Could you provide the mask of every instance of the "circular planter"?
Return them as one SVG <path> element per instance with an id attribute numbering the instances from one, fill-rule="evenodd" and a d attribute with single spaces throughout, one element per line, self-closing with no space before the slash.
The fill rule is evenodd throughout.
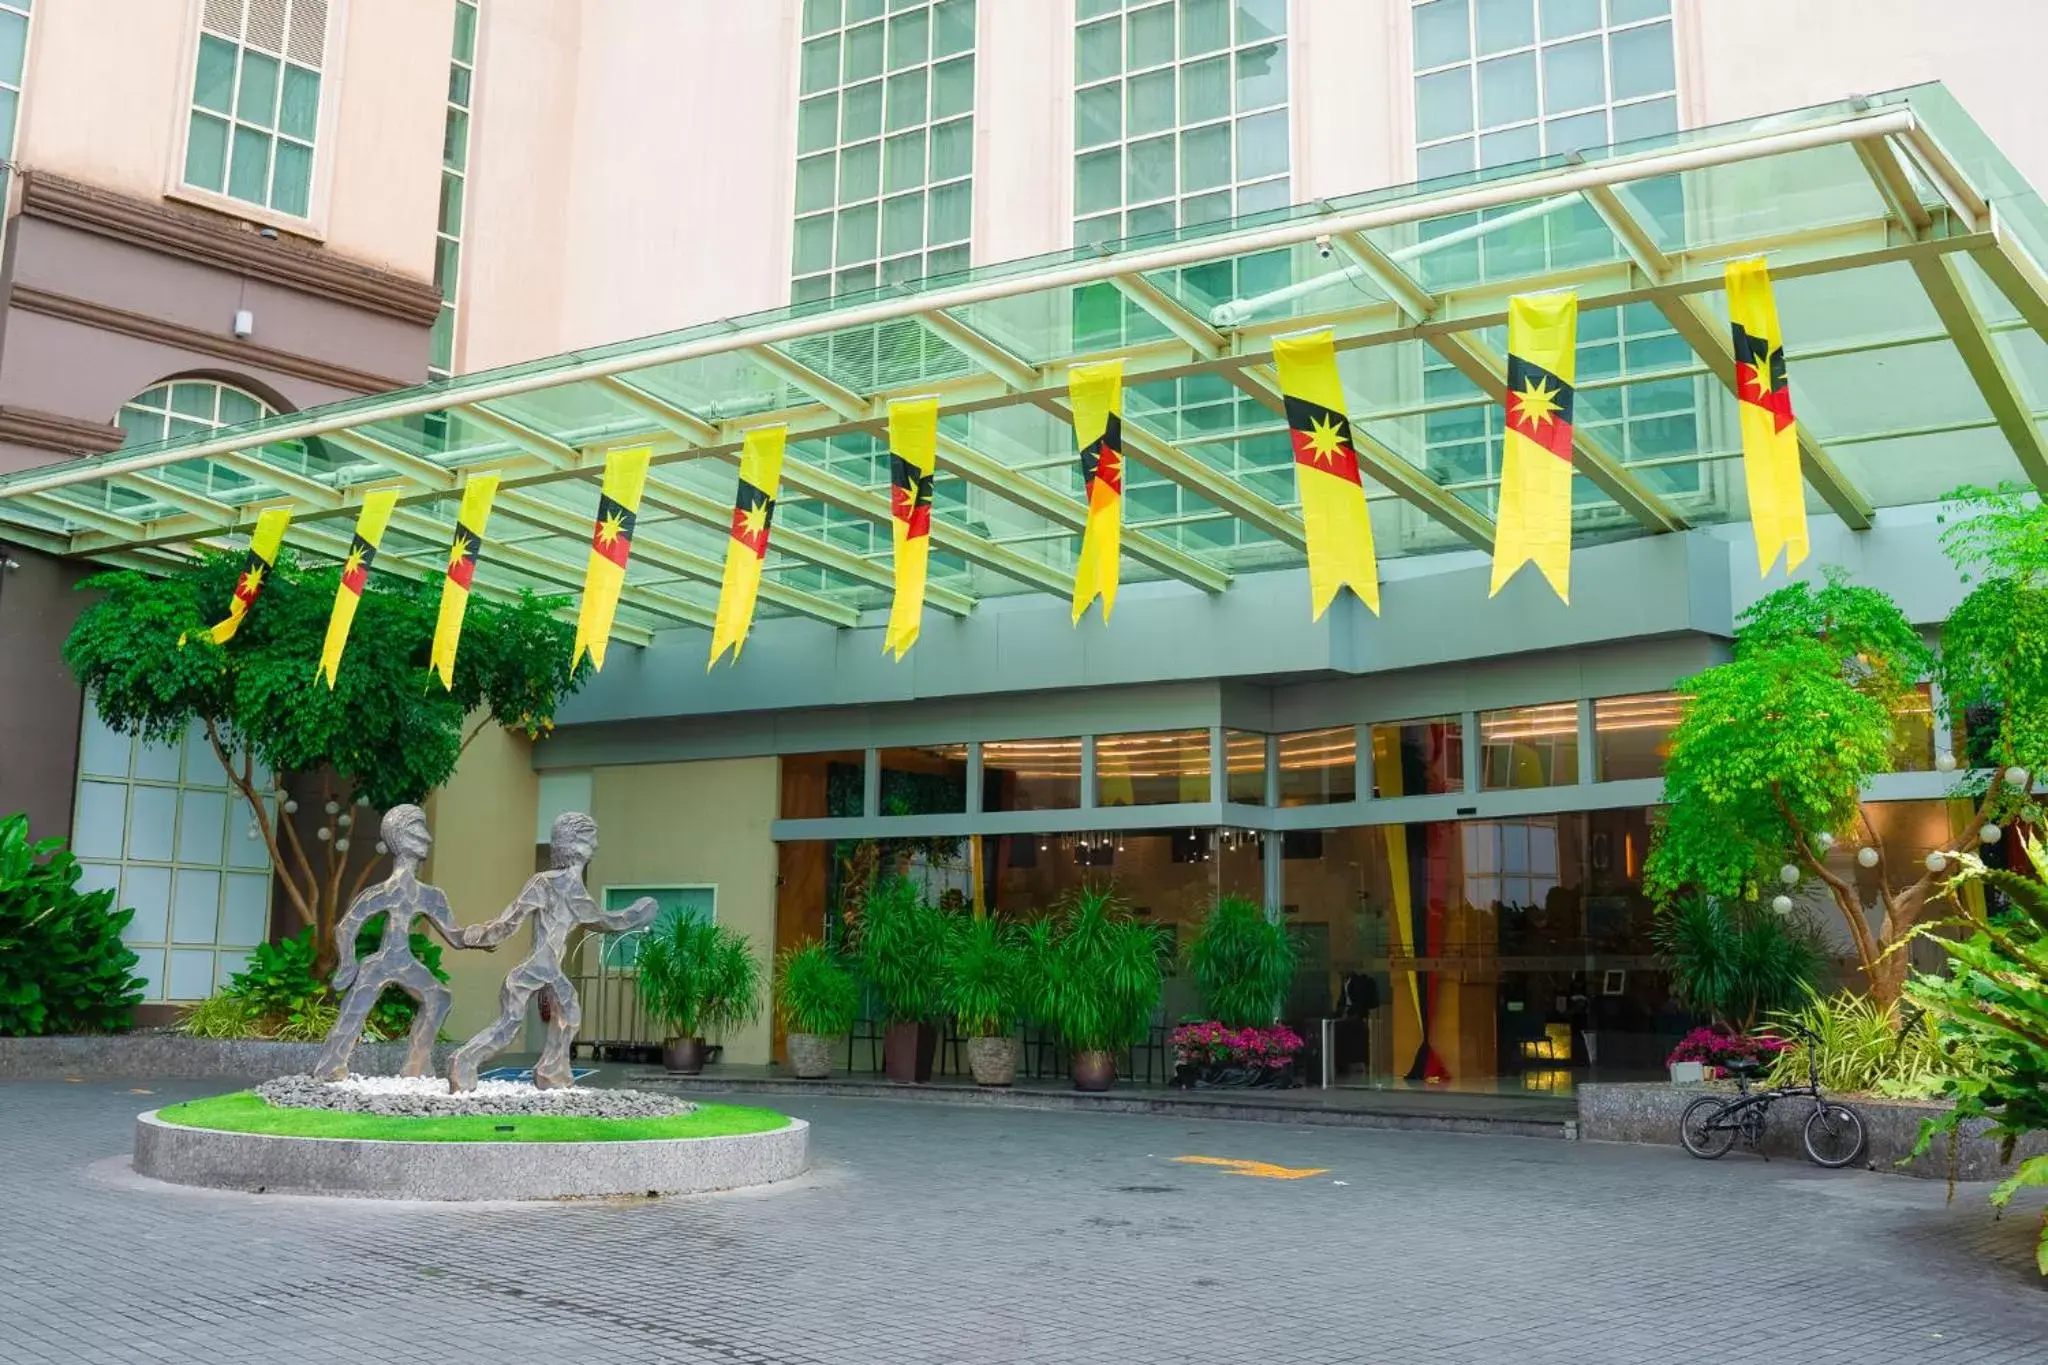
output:
<path id="1" fill-rule="evenodd" d="M 708 1048 L 703 1038 L 668 1038 L 663 1049 L 663 1065 L 668 1071 L 680 1074 L 693 1075 L 701 1073 L 708 1055 Z"/>
<path id="2" fill-rule="evenodd" d="M 1004 1087 L 1014 1084 L 1019 1052 L 1019 1041 L 1015 1034 L 997 1037 L 978 1036 L 967 1039 L 967 1054 L 970 1071 L 978 1085 Z"/>
<path id="3" fill-rule="evenodd" d="M 1116 1078 L 1115 1055 L 1108 1051 L 1077 1051 L 1073 1057 L 1071 1072 L 1075 1090 L 1089 1092 L 1109 1091 Z"/>
<path id="4" fill-rule="evenodd" d="M 830 1076 L 837 1040 L 823 1035 L 792 1033 L 786 1039 L 787 1054 L 792 1075 L 801 1079 L 822 1079 Z"/>
<path id="5" fill-rule="evenodd" d="M 134 1167 L 139 1174 L 172 1183 L 247 1192 L 449 1201 L 554 1199 L 706 1192 L 764 1184 L 796 1177 L 807 1168 L 808 1125 L 799 1119 L 770 1132 L 710 1137 L 606 1142 L 423 1142 L 276 1136 L 180 1126 L 163 1122 L 153 1110 L 136 1119 Z"/>

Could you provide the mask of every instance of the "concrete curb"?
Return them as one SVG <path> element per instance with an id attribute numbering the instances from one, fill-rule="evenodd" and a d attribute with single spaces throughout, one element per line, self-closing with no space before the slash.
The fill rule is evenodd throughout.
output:
<path id="1" fill-rule="evenodd" d="M 321 1138 L 238 1133 L 168 1124 L 153 1109 L 136 1120 L 134 1171 L 170 1183 L 246 1192 L 442 1201 L 549 1200 L 712 1192 L 771 1183 L 799 1176 L 808 1166 L 808 1124 L 799 1119 L 771 1132 L 713 1137 L 605 1142 L 418 1142 Z"/>
<path id="2" fill-rule="evenodd" d="M 51 1080 L 74 1076 L 89 1078 L 220 1079 L 258 1082 L 282 1075 L 303 1074 L 314 1064 L 323 1044 L 282 1042 L 259 1039 L 206 1040 L 172 1032 L 140 1032 L 124 1034 L 0 1039 L 0 1079 Z M 396 1075 L 405 1063 L 405 1043 L 359 1044 L 351 1059 L 351 1071 L 361 1075 Z M 454 1046 L 437 1045 L 434 1056 L 436 1072 L 444 1072 Z"/>

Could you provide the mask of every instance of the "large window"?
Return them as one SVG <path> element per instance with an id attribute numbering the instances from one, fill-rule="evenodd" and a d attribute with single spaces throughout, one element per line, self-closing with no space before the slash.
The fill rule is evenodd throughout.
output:
<path id="1" fill-rule="evenodd" d="M 965 268 L 970 258 L 976 0 L 804 0 L 792 295 L 799 302 Z"/>
<path id="2" fill-rule="evenodd" d="M 1078 737 L 984 742 L 981 749 L 985 794 L 984 809 L 993 811 L 1071 809 L 1080 806 L 1082 742 Z"/>
<path id="3" fill-rule="evenodd" d="M 327 0 L 204 0 L 185 156 L 184 183 L 298 218 L 309 217 L 327 16 Z"/>
<path id="4" fill-rule="evenodd" d="M 1594 705 L 1594 777 L 1597 782 L 1661 777 L 1669 748 L 1669 739 L 1680 718 L 1683 699 L 1679 694 L 1667 692 L 1598 699 Z"/>
<path id="5" fill-rule="evenodd" d="M 1282 807 L 1352 801 L 1356 798 L 1356 726 L 1344 726 L 1279 735 L 1279 799 Z"/>
<path id="6" fill-rule="evenodd" d="M 14 155 L 15 137 L 24 78 L 31 0 L 0 0 L 0 163 L 11 163 Z M 10 171 L 7 164 L 0 164 L 0 223 L 4 223 L 4 207 L 8 196 Z"/>
<path id="7" fill-rule="evenodd" d="M 1509 790 L 1573 785 L 1578 782 L 1578 704 L 1568 702 L 1481 712 L 1481 790 Z"/>
<path id="8" fill-rule="evenodd" d="M 453 370 L 457 316 L 460 254 L 466 195 L 469 136 L 475 72 L 478 0 L 457 0 L 444 136 L 444 155 L 437 232 L 435 280 L 443 301 L 431 335 L 429 375 L 446 378 Z"/>
<path id="9" fill-rule="evenodd" d="M 1211 757 L 1210 732 L 1206 729 L 1185 730 L 1097 737 L 1096 745 L 1097 803 L 1103 807 L 1205 802 L 1211 799 Z"/>

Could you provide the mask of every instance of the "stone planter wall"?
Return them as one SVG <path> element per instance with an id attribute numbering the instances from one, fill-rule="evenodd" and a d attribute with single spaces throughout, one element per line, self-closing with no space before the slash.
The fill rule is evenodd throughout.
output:
<path id="1" fill-rule="evenodd" d="M 68 1078 L 219 1079 L 254 1082 L 308 1071 L 317 1057 L 322 1044 L 247 1040 L 214 1040 L 194 1038 L 173 1032 L 139 1031 L 125 1034 L 28 1038 L 0 1037 L 0 1079 L 49 1080 Z M 406 1043 L 360 1044 L 353 1053 L 350 1069 L 359 1074 L 396 1075 L 405 1062 Z M 436 1070 L 444 1070 L 454 1045 L 439 1045 L 434 1053 Z"/>
<path id="2" fill-rule="evenodd" d="M 1703 1094 L 1736 1094 L 1733 1084 L 1700 1085 L 1589 1083 L 1577 1087 L 1581 1139 L 1678 1147 L 1678 1120 L 1686 1105 Z M 1940 1115 L 1944 1106 L 1935 1103 L 1842 1096 L 1863 1118 L 1869 1145 L 1863 1160 L 1875 1171 L 1946 1181 L 1950 1174 L 1949 1143 L 1939 1137 L 1927 1154 L 1900 1165 L 1914 1147 L 1922 1120 Z M 1955 1145 L 1955 1178 L 1966 1181 L 1998 1180 L 2010 1174 L 2014 1166 L 1999 1162 L 1996 1143 L 1974 1135 L 1983 1125 L 1969 1126 Z M 1771 1111 L 1764 1152 L 1771 1157 L 1805 1161 L 1799 1133 L 1812 1104 L 1795 1100 L 1782 1102 Z M 2048 1150 L 2048 1135 L 2036 1134 L 2018 1145 L 2013 1164 Z M 1731 1156 L 1743 1150 L 1739 1141 Z"/>

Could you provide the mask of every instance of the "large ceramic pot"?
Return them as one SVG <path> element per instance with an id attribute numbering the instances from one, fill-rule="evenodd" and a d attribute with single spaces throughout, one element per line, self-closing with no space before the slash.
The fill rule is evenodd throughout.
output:
<path id="1" fill-rule="evenodd" d="M 787 1054 L 792 1074 L 798 1079 L 821 1079 L 830 1076 L 837 1040 L 826 1036 L 797 1033 L 790 1033 L 786 1040 Z"/>
<path id="2" fill-rule="evenodd" d="M 980 1036 L 967 1039 L 967 1050 L 969 1067 L 975 1081 L 982 1086 L 1008 1086 L 1014 1083 L 1019 1053 L 1019 1040 L 1014 1034 L 996 1037 Z"/>
<path id="3" fill-rule="evenodd" d="M 884 1031 L 884 1072 L 889 1080 L 905 1083 L 925 1083 L 931 1080 L 937 1043 L 937 1027 L 928 1023 L 890 1022 Z"/>
<path id="4" fill-rule="evenodd" d="M 666 1040 L 663 1050 L 663 1065 L 670 1072 L 692 1075 L 702 1072 L 708 1053 L 708 1046 L 702 1038 L 683 1038 L 673 1037 Z"/>
<path id="5" fill-rule="evenodd" d="M 1073 1057 L 1071 1072 L 1075 1089 L 1082 1091 L 1105 1091 L 1110 1089 L 1116 1078 L 1115 1056 L 1111 1051 L 1077 1051 Z"/>

